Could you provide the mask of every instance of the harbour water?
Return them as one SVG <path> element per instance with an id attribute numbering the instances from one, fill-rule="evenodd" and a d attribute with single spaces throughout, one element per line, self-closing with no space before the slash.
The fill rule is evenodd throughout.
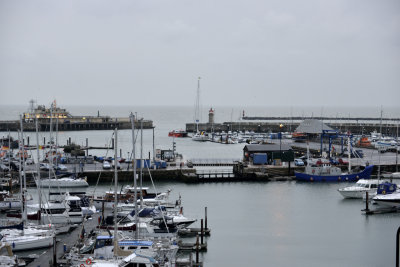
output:
<path id="1" fill-rule="evenodd" d="M 361 215 L 365 204 L 359 200 L 344 200 L 336 190 L 347 185 L 344 183 L 303 183 L 291 181 L 289 182 L 239 182 L 192 184 L 176 183 L 156 183 L 157 191 L 172 189 L 171 198 L 175 199 L 181 194 L 185 216 L 200 219 L 204 216 L 204 207 L 208 207 L 208 224 L 211 229 L 211 236 L 207 238 L 208 250 L 203 256 L 204 266 L 244 266 L 248 265 L 261 266 L 394 266 L 396 257 L 396 232 L 400 224 L 400 214 Z M 155 129 L 155 148 L 172 149 L 172 138 L 167 136 L 168 131 L 185 127 L 185 123 L 193 120 L 193 109 L 188 107 L 176 108 L 168 107 L 151 108 L 107 107 L 99 111 L 104 115 L 117 116 L 125 115 L 137 111 L 138 115 L 154 121 Z M 196 158 L 221 158 L 238 159 L 242 157 L 243 144 L 227 145 L 211 143 L 197 143 L 190 140 L 175 138 L 177 150 L 187 159 Z M 59 144 L 64 145 L 69 137 L 78 144 L 84 144 L 87 137 L 90 145 L 103 146 L 109 142 L 112 136 L 112 131 L 83 131 L 79 132 L 59 132 L 58 137 Z M 119 145 L 125 158 L 131 149 L 131 133 L 128 129 L 119 132 Z M 0 107 L 1 119 L 16 119 L 19 113 L 26 110 L 23 106 L 10 109 Z M 216 121 L 225 121 L 236 120 L 231 108 L 216 108 Z M 97 114 L 97 107 L 66 107 L 72 114 Z M 146 158 L 152 150 L 152 130 L 145 130 L 144 135 L 144 154 Z M 94 155 L 102 156 L 106 154 L 106 149 L 89 152 Z M 34 145 L 35 137 L 34 133 L 26 133 L 30 138 L 30 143 Z M 96 190 L 103 191 L 113 186 L 103 184 Z M 379 108 L 371 115 L 371 110 L 365 109 L 368 115 L 379 116 Z M 393 117 L 399 117 L 399 108 L 391 110 Z M 48 134 L 40 133 L 40 141 L 45 137 L 48 141 Z M 285 116 L 290 112 L 289 108 L 281 111 Z M 237 118 L 242 109 L 237 108 L 235 112 Z M 316 108 L 316 112 L 321 113 L 321 108 Z M 150 186 L 150 182 L 145 180 L 145 185 Z M 112 155 L 114 151 L 108 151 L 108 156 Z M 278 110 L 274 110 L 275 115 L 279 115 Z M 34 194 L 34 189 L 29 189 L 30 193 Z M 0 137 L 8 134 L 0 133 Z M 224 111 L 218 115 L 219 110 Z M 138 148 L 137 155 L 141 152 Z M 11 134 L 16 137 L 16 133 Z"/>

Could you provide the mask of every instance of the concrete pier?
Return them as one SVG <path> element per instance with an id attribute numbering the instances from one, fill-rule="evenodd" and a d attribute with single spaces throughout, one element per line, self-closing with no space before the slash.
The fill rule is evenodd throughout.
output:
<path id="1" fill-rule="evenodd" d="M 59 131 L 70 131 L 93 130 L 111 130 L 116 128 L 121 129 L 131 129 L 131 123 L 129 118 L 118 118 L 116 119 L 112 119 L 101 121 L 80 120 L 74 121 L 62 120 L 64 121 L 59 121 L 58 126 L 54 120 L 52 126 L 54 132 L 57 127 Z M 20 121 L 0 121 L 0 131 L 18 131 L 20 128 Z M 39 131 L 50 131 L 50 122 L 47 120 L 39 121 Z M 36 131 L 35 122 L 23 122 L 24 131 Z M 143 120 L 143 129 L 153 129 L 153 122 L 150 120 Z M 140 121 L 135 121 L 135 127 L 140 128 Z"/>
<path id="2" fill-rule="evenodd" d="M 283 121 L 269 122 L 242 122 L 205 123 L 199 123 L 198 125 L 199 131 L 211 132 L 232 131 L 252 131 L 261 133 L 272 132 L 293 132 L 300 123 L 300 122 Z M 337 118 L 336 122 L 323 121 L 324 123 L 334 129 L 341 131 L 349 131 L 353 134 L 368 134 L 371 132 L 380 130 L 380 124 L 377 122 L 355 122 L 345 121 L 337 122 L 341 120 Z M 392 122 L 382 125 L 382 134 L 387 135 L 396 136 L 397 124 Z M 195 132 L 197 127 L 195 123 L 186 123 L 186 132 Z M 281 123 L 283 127 L 280 127 Z"/>

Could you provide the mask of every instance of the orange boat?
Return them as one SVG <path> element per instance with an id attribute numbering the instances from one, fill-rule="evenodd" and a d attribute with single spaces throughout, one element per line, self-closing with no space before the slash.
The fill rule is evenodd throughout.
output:
<path id="1" fill-rule="evenodd" d="M 357 146 L 363 147 L 367 147 L 371 146 L 371 143 L 369 139 L 367 138 L 369 137 L 363 137 L 357 142 Z"/>
<path id="2" fill-rule="evenodd" d="M 169 132 L 168 136 L 171 137 L 187 137 L 188 135 L 188 133 L 186 131 L 182 130 L 174 130 L 170 132 Z"/>

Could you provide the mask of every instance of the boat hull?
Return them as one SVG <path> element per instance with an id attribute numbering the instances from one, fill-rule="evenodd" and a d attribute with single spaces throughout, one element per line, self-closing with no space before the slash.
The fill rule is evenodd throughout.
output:
<path id="1" fill-rule="evenodd" d="M 394 194 L 382 195 L 378 195 L 373 198 L 373 201 L 379 205 L 387 207 L 396 208 L 400 208 L 400 193 L 392 193 Z"/>
<path id="2" fill-rule="evenodd" d="M 295 174 L 296 180 L 300 181 L 309 182 L 349 182 L 353 181 L 354 182 L 359 180 L 360 179 L 369 179 L 371 175 L 373 169 L 373 165 L 369 165 L 371 166 L 366 166 L 366 168 L 362 171 L 358 173 L 349 174 L 335 175 L 323 175 L 325 176 L 318 175 L 314 175 L 305 173 L 295 172 Z"/>
<path id="3" fill-rule="evenodd" d="M 87 187 L 89 186 L 87 182 L 83 179 L 68 179 L 63 178 L 59 179 L 42 179 L 41 182 L 41 186 L 44 188 L 48 187 L 55 188 L 64 188 L 83 187 Z"/>
<path id="4" fill-rule="evenodd" d="M 5 237 L 4 236 L 3 241 L 10 243 L 13 251 L 29 250 L 41 248 L 49 247 L 53 245 L 53 237 L 51 236 L 21 236 L 19 237 Z"/>
<path id="5" fill-rule="evenodd" d="M 359 189 L 361 190 L 351 190 L 353 191 L 347 190 L 338 190 L 341 195 L 345 198 L 362 199 L 364 199 L 366 195 L 366 192 L 368 192 L 369 196 L 370 197 L 376 194 L 376 189 L 368 190 L 363 190 Z"/>

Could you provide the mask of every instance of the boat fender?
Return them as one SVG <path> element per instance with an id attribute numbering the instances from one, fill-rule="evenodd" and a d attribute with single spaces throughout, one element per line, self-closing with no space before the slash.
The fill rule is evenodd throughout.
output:
<path id="1" fill-rule="evenodd" d="M 92 263 L 92 262 L 90 258 L 89 258 L 87 259 L 86 260 L 86 264 L 89 265 Z"/>
<path id="2" fill-rule="evenodd" d="M 385 190 L 383 190 L 382 193 L 384 196 L 386 194 Z"/>
<path id="3" fill-rule="evenodd" d="M 313 177 L 312 178 L 311 176 L 310 181 L 313 181 Z"/>
<path id="4" fill-rule="evenodd" d="M 80 267 L 85 267 L 85 265 L 84 264 L 80 264 Z"/>
<path id="5" fill-rule="evenodd" d="M 315 173 L 315 169 L 313 169 L 312 171 L 313 175 Z"/>

